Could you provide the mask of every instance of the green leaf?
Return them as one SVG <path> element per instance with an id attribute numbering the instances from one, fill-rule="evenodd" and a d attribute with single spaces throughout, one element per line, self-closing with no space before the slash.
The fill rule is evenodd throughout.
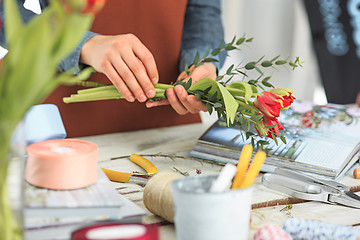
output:
<path id="1" fill-rule="evenodd" d="M 227 68 L 226 74 L 230 74 L 233 69 L 234 65 L 233 63 L 228 69 Z"/>
<path id="2" fill-rule="evenodd" d="M 259 69 L 261 68 L 255 67 L 255 69 L 261 76 L 265 74 Z"/>
<path id="3" fill-rule="evenodd" d="M 243 81 L 234 81 L 236 82 L 232 82 L 227 88 L 232 88 L 241 90 L 245 93 L 243 94 L 245 102 L 247 103 L 248 100 L 252 97 L 253 93 L 252 88 L 250 84 Z"/>
<path id="4" fill-rule="evenodd" d="M 207 58 L 202 61 L 204 62 L 218 62 L 220 61 L 214 58 Z"/>
<path id="5" fill-rule="evenodd" d="M 277 60 L 280 56 L 279 54 L 278 56 L 277 56 L 270 60 L 270 62 L 273 62 Z"/>
<path id="6" fill-rule="evenodd" d="M 250 38 L 245 41 L 247 42 L 252 42 L 253 40 L 253 38 Z"/>
<path id="7" fill-rule="evenodd" d="M 218 55 L 221 50 L 220 48 L 218 48 L 214 49 L 211 53 L 211 55 L 215 56 Z"/>
<path id="8" fill-rule="evenodd" d="M 233 123 L 235 119 L 237 110 L 238 108 L 238 104 L 237 102 L 231 94 L 227 91 L 225 87 L 218 83 L 217 84 L 219 89 L 221 93 L 224 103 L 226 111 L 226 118 L 228 126 L 229 126 L 229 123 Z"/>
<path id="9" fill-rule="evenodd" d="M 221 103 L 217 102 L 214 104 L 215 109 L 216 108 L 218 108 L 223 106 Z"/>
<path id="10" fill-rule="evenodd" d="M 212 115 L 213 109 L 213 108 L 211 104 L 210 103 L 206 103 L 205 105 L 210 115 L 211 113 Z"/>
<path id="11" fill-rule="evenodd" d="M 248 75 L 244 72 L 241 71 L 237 69 L 236 72 L 238 72 L 240 74 L 245 75 L 243 76 L 248 77 Z"/>
<path id="12" fill-rule="evenodd" d="M 189 91 L 193 91 L 194 92 L 198 90 L 204 91 L 210 87 L 212 88 L 208 91 L 209 96 L 214 95 L 216 95 L 218 91 L 218 87 L 216 82 L 212 79 L 208 78 L 204 78 L 194 83 L 189 89 Z"/>
<path id="13" fill-rule="evenodd" d="M 236 45 L 240 45 L 246 40 L 244 39 L 246 38 L 242 37 L 238 39 L 236 43 Z"/>
<path id="14" fill-rule="evenodd" d="M 201 101 L 201 94 L 197 93 L 194 93 L 194 94 L 198 101 Z"/>
<path id="15" fill-rule="evenodd" d="M 207 49 L 206 53 L 205 53 L 203 58 L 206 58 L 208 55 L 210 51 L 210 49 Z"/>
<path id="16" fill-rule="evenodd" d="M 192 83 L 192 78 L 190 78 L 185 84 L 184 88 L 186 89 L 184 90 L 187 90 L 191 87 Z"/>
<path id="17" fill-rule="evenodd" d="M 267 87 L 272 88 L 274 88 L 274 86 L 270 83 L 266 81 L 262 81 L 262 84 Z"/>
<path id="18" fill-rule="evenodd" d="M 225 46 L 225 50 L 229 51 L 237 49 L 235 46 L 229 45 L 227 46 Z"/>
<path id="19" fill-rule="evenodd" d="M 277 65 L 282 65 L 287 63 L 287 61 L 283 60 L 279 60 L 274 63 Z"/>
<path id="20" fill-rule="evenodd" d="M 264 67 L 269 67 L 273 65 L 272 61 L 264 61 L 260 64 Z"/>
<path id="21" fill-rule="evenodd" d="M 6 32 L 5 32 L 7 41 L 10 45 L 13 41 L 16 41 L 16 39 L 21 31 L 23 26 L 22 21 L 16 1 L 12 0 L 4 0 L 4 11 L 5 19 L 3 22 L 5 25 Z"/>
<path id="22" fill-rule="evenodd" d="M 280 137 L 281 141 L 285 144 L 287 144 L 286 138 L 285 137 L 281 135 Z"/>
<path id="23" fill-rule="evenodd" d="M 199 61 L 200 55 L 199 57 L 199 53 L 197 50 L 196 53 L 193 63 L 193 65 L 197 66 L 197 65 Z"/>
<path id="24" fill-rule="evenodd" d="M 254 69 L 256 64 L 256 62 L 250 62 L 245 65 L 245 69 L 250 70 Z"/>
<path id="25" fill-rule="evenodd" d="M 255 62 L 258 63 L 266 56 L 262 56 L 258 61 Z"/>
<path id="26" fill-rule="evenodd" d="M 276 137 L 274 133 L 271 131 L 271 135 L 273 140 L 275 141 L 276 145 L 278 145 L 278 142 Z"/>

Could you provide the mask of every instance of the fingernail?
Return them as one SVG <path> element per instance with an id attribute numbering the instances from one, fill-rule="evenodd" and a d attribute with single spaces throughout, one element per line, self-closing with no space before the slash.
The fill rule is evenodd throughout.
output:
<path id="1" fill-rule="evenodd" d="M 141 94 L 138 99 L 141 103 L 142 102 L 146 101 L 147 97 L 143 94 Z"/>
<path id="2" fill-rule="evenodd" d="M 166 91 L 166 95 L 169 97 L 172 97 L 174 94 L 173 89 L 169 89 Z"/>
<path id="3" fill-rule="evenodd" d="M 151 80 L 153 84 L 157 83 L 158 81 L 159 80 L 155 77 L 156 78 L 152 78 L 152 80 Z"/>
<path id="4" fill-rule="evenodd" d="M 133 96 L 129 96 L 127 99 L 128 101 L 133 102 L 135 101 L 135 98 Z"/>
<path id="5" fill-rule="evenodd" d="M 182 90 L 182 88 L 181 87 L 177 87 L 175 90 L 177 94 L 181 94 Z"/>
<path id="6" fill-rule="evenodd" d="M 148 91 L 147 94 L 148 97 L 151 98 L 155 96 L 155 91 L 151 89 L 151 90 Z"/>

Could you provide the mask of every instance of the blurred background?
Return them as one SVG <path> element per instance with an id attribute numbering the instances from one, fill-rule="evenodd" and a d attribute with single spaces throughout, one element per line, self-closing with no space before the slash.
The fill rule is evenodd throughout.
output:
<path id="1" fill-rule="evenodd" d="M 232 52 L 220 72 L 224 72 L 231 64 L 236 64 L 257 60 L 263 56 L 268 60 L 280 54 L 283 59 L 289 57 L 293 58 L 299 56 L 304 63 L 302 68 L 298 68 L 294 71 L 287 67 L 268 68 L 265 75 L 272 75 L 271 82 L 275 87 L 282 87 L 294 89 L 294 95 L 297 99 L 311 101 L 319 104 L 323 104 L 327 102 L 323 87 L 321 83 L 317 61 L 313 49 L 308 20 L 302 0 L 222 0 L 223 13 L 222 14 L 225 31 L 225 38 L 226 42 L 230 42 L 235 35 L 239 37 L 243 35 L 254 38 L 253 42 L 243 46 L 241 51 Z M 24 6 L 40 14 L 40 8 L 37 0 L 26 0 Z M 204 121 L 213 121 L 217 116 L 209 117 L 207 113 L 202 114 Z M 254 77 L 258 76 L 256 71 Z"/>
<path id="2" fill-rule="evenodd" d="M 303 67 L 293 71 L 285 67 L 281 67 L 276 70 L 270 68 L 266 75 L 272 75 L 271 82 L 275 87 L 284 87 L 294 89 L 294 95 L 297 99 L 313 101 L 319 104 L 326 104 L 326 97 L 320 79 L 316 57 L 313 50 L 310 30 L 308 20 L 302 0 L 222 0 L 223 8 L 223 19 L 225 30 L 225 35 L 226 41 L 231 41 L 234 35 L 241 36 L 245 33 L 247 37 L 254 37 L 253 42 L 242 48 L 242 51 L 232 55 L 227 60 L 222 70 L 226 70 L 232 63 L 237 63 L 257 60 L 265 55 L 265 59 L 270 59 L 278 55 L 283 58 L 299 56 L 302 61 L 304 61 Z"/>

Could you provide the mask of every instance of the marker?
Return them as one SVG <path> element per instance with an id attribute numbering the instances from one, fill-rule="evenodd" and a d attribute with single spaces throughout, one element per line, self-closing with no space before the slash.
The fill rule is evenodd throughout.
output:
<path id="1" fill-rule="evenodd" d="M 252 185 L 260 171 L 263 164 L 266 158 L 266 153 L 262 151 L 258 151 L 255 155 L 255 156 L 244 179 L 240 185 L 240 188 L 246 188 Z"/>
<path id="2" fill-rule="evenodd" d="M 235 174 L 236 174 L 237 169 L 235 165 L 231 164 L 226 164 L 223 168 L 219 174 L 217 178 L 212 184 L 210 190 L 210 192 L 222 192 L 228 190 L 232 180 L 233 179 Z"/>
<path id="3" fill-rule="evenodd" d="M 249 165 L 253 150 L 252 146 L 247 144 L 242 148 L 237 167 L 237 171 L 231 188 L 233 189 L 237 189 L 240 188 L 240 184 L 241 184 L 245 176 L 245 173 Z"/>

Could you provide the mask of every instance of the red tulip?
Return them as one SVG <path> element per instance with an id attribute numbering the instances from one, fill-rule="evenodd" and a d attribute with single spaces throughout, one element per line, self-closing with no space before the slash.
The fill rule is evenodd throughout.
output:
<path id="1" fill-rule="evenodd" d="M 85 7 L 82 11 L 82 13 L 87 14 L 92 14 L 96 15 L 102 8 L 104 5 L 106 0 L 86 0 L 87 3 Z"/>
<path id="2" fill-rule="evenodd" d="M 279 121 L 275 118 L 269 118 L 265 116 L 261 119 L 261 127 L 255 125 L 255 128 L 257 132 L 260 137 L 266 136 L 270 138 L 273 138 L 273 134 L 276 138 L 278 136 L 279 132 L 279 131 L 283 129 L 283 127 Z M 276 125 L 270 128 L 265 128 L 268 126 L 273 126 L 271 125 Z"/>
<path id="3" fill-rule="evenodd" d="M 268 130 L 267 137 L 272 138 L 272 133 L 276 136 L 274 137 L 278 136 L 279 132 L 279 130 L 282 130 L 283 128 L 283 127 L 280 122 L 276 119 L 268 118 L 264 116 L 263 121 L 265 126 L 267 126 L 276 125 L 271 128 L 267 129 Z"/>
<path id="4" fill-rule="evenodd" d="M 266 91 L 265 91 L 258 95 L 255 101 L 254 102 L 254 106 L 262 112 L 266 117 L 273 118 L 279 117 L 280 111 L 282 107 L 282 98 L 279 96 L 273 93 Z"/>
<path id="5" fill-rule="evenodd" d="M 91 14 L 95 15 L 101 10 L 104 5 L 106 0 L 62 0 L 62 1 L 64 4 L 66 9 L 67 9 L 70 11 L 76 11 L 80 12 L 84 14 Z"/>
<path id="6" fill-rule="evenodd" d="M 289 107 L 293 102 L 295 98 L 292 94 L 293 90 L 288 88 L 275 88 L 268 91 L 272 93 L 273 93 L 282 98 L 281 100 L 282 102 L 282 108 L 284 109 Z"/>

